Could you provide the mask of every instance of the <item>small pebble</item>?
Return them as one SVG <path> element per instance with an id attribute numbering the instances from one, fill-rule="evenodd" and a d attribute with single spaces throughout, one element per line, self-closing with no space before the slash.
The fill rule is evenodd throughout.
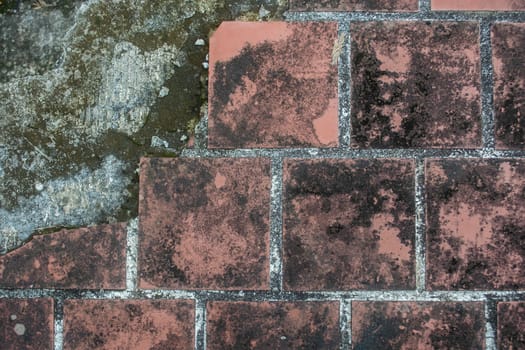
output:
<path id="1" fill-rule="evenodd" d="M 19 323 L 18 323 L 14 326 L 14 330 L 17 335 L 21 336 L 25 334 L 26 328 L 23 324 Z"/>
<path id="2" fill-rule="evenodd" d="M 195 45 L 198 46 L 203 46 L 205 45 L 205 41 L 202 39 L 198 39 L 195 41 Z"/>
<path id="3" fill-rule="evenodd" d="M 40 190 L 41 192 L 44 188 L 43 184 L 39 183 L 36 183 L 35 185 L 35 189 L 40 192 Z"/>
<path id="4" fill-rule="evenodd" d="M 160 91 L 159 93 L 159 97 L 162 97 L 160 98 L 167 96 L 169 93 L 169 88 L 168 88 L 164 86 L 163 86 Z"/>
<path id="5" fill-rule="evenodd" d="M 10 317 L 11 320 L 16 320 L 17 318 L 18 317 L 14 314 L 13 313 Z"/>

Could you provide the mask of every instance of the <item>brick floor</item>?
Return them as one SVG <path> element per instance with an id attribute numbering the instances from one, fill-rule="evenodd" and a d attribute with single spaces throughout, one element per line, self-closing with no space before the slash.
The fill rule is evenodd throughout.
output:
<path id="1" fill-rule="evenodd" d="M 20 350 L 22 349 L 31 350 L 52 349 L 53 345 L 54 328 L 53 323 L 53 299 L 47 298 L 37 299 L 0 299 L 0 348 L 4 350 Z"/>
<path id="2" fill-rule="evenodd" d="M 473 148 L 481 146 L 480 110 L 480 68 L 479 29 L 476 23 L 426 22 L 366 22 L 352 24 L 352 147 L 395 148 L 424 147 L 436 148 L 455 147 Z"/>
<path id="3" fill-rule="evenodd" d="M 227 302 L 216 301 L 209 303 L 207 308 L 208 320 L 208 325 L 207 329 L 209 345 L 208 350 L 222 349 L 338 349 L 340 345 L 339 320 L 339 307 L 338 302 Z"/>
<path id="4" fill-rule="evenodd" d="M 173 158 L 142 158 L 139 165 L 139 216 L 129 222 L 65 230 L 35 236 L 23 246 L 0 257 L 0 350 L 39 349 L 212 349 L 462 349 L 513 350 L 525 348 L 525 172 L 524 100 L 525 14 L 522 1 L 469 1 L 455 3 L 437 0 L 315 1 L 291 0 L 286 22 L 225 22 L 210 38 L 209 95 L 209 118 L 203 120 L 189 147 Z M 490 5 L 496 12 L 475 12 Z M 244 11 L 233 4 L 227 11 Z"/>
<path id="5" fill-rule="evenodd" d="M 495 79 L 494 84 L 494 94 L 496 129 L 496 146 L 499 148 L 525 149 L 525 71 L 523 68 L 525 64 L 525 24 L 509 23 L 497 23 L 492 28 L 493 62 Z"/>
<path id="6" fill-rule="evenodd" d="M 525 3 L 521 0 L 431 0 L 431 6 L 432 10 L 448 10 L 459 11 L 463 10 L 482 11 L 518 11 L 525 10 Z"/>
<path id="7" fill-rule="evenodd" d="M 484 311 L 482 303 L 425 302 L 352 302 L 352 333 L 353 349 L 357 350 L 380 349 L 416 349 L 420 350 L 443 349 L 484 349 Z"/>
<path id="8" fill-rule="evenodd" d="M 193 302 L 181 300 L 67 300 L 64 305 L 64 349 L 78 350 L 105 349 L 152 349 L 156 350 L 179 349 L 193 349 L 194 337 L 194 309 Z"/>
<path id="9" fill-rule="evenodd" d="M 498 349 L 525 349 L 525 302 L 504 302 L 498 303 L 497 310 L 497 323 L 498 325 L 497 336 Z"/>
<path id="10" fill-rule="evenodd" d="M 125 289 L 125 269 L 126 224 L 115 224 L 69 230 L 63 230 L 55 233 L 35 236 L 32 240 L 22 247 L 10 253 L 0 257 L 0 288 L 50 288 L 73 289 Z"/>
<path id="11" fill-rule="evenodd" d="M 429 289 L 525 289 L 525 228 L 523 220 L 525 216 L 525 164 L 523 160 L 510 159 L 504 160 L 458 159 L 428 160 L 426 164 L 427 218 L 427 244 L 428 248 L 427 263 Z"/>
<path id="12" fill-rule="evenodd" d="M 283 263 L 284 285 L 287 290 L 393 289 L 415 288 L 414 262 L 414 165 L 412 160 L 290 160 L 285 163 L 284 177 L 283 234 Z"/>
<path id="13" fill-rule="evenodd" d="M 291 147 L 311 146 L 324 147 L 336 146 L 338 142 L 337 64 L 333 62 L 332 54 L 337 37 L 337 27 L 336 23 L 223 22 L 210 40 L 209 117 L 209 148 Z"/>
<path id="14" fill-rule="evenodd" d="M 139 206 L 140 224 L 140 240 L 139 271 L 141 288 L 204 289 L 269 289 L 268 261 L 269 245 L 269 202 L 270 192 L 269 159 L 157 159 L 142 159 Z"/>

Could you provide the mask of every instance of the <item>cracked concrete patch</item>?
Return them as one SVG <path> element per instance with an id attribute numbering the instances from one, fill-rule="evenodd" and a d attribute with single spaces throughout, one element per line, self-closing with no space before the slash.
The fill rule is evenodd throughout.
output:
<path id="1" fill-rule="evenodd" d="M 95 0 L 81 1 L 65 0 L 45 1 L 49 6 L 34 8 L 29 0 L 6 1 L 0 8 L 0 94 L 0 230 L 0 255 L 19 246 L 37 230 L 104 223 L 112 220 L 125 221 L 137 216 L 138 176 L 135 172 L 140 156 L 174 156 L 185 147 L 204 113 L 202 108 L 207 99 L 207 79 L 206 58 L 210 33 L 223 21 L 232 19 L 255 20 L 280 18 L 286 6 L 286 0 L 263 0 L 264 14 L 260 15 L 261 1 L 249 0 L 182 0 Z M 111 183 L 103 183 L 109 176 L 113 179 Z M 199 38 L 205 45 L 194 45 Z"/>

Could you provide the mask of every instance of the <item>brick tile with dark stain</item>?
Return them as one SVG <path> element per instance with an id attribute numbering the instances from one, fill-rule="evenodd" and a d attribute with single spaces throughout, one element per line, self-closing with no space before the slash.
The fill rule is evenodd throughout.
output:
<path id="1" fill-rule="evenodd" d="M 95 349 L 118 350 L 122 349 L 131 350 L 149 349 L 154 350 L 178 350 L 194 348 L 194 305 L 192 301 L 182 300 L 102 300 L 65 300 L 64 305 L 64 350 L 88 350 Z"/>
<path id="2" fill-rule="evenodd" d="M 384 350 L 407 349 L 427 350 L 440 349 L 485 349 L 484 332 L 484 308 L 483 303 L 477 302 L 352 302 L 352 349 L 361 350 L 379 349 Z"/>
<path id="3" fill-rule="evenodd" d="M 40 299 L 0 299 L 0 348 L 4 350 L 52 350 L 54 335 L 53 310 L 54 306 L 53 299 L 46 298 Z"/>
<path id="4" fill-rule="evenodd" d="M 500 302 L 497 306 L 497 341 L 499 349 L 516 350 L 525 349 L 525 304 L 524 300 L 519 302 Z"/>
<path id="5" fill-rule="evenodd" d="M 296 147 L 308 146 L 331 147 L 338 145 L 338 129 L 337 64 L 332 57 L 337 40 L 337 24 L 317 22 L 299 23 L 275 22 L 223 22 L 210 39 L 209 96 L 209 133 L 208 144 L 210 148 Z"/>
<path id="6" fill-rule="evenodd" d="M 238 302 L 212 301 L 207 304 L 207 350 L 238 349 L 264 350 L 271 349 L 279 350 L 292 349 L 339 349 L 340 345 L 339 316 L 339 302 Z"/>
<path id="7" fill-rule="evenodd" d="M 351 112 L 352 138 L 351 147 L 374 148 L 475 148 L 481 146 L 481 131 L 479 26 L 475 23 L 465 22 L 367 22 L 351 24 L 352 38 L 352 105 Z"/>
<path id="8" fill-rule="evenodd" d="M 525 23 L 495 23 L 492 28 L 492 44 L 494 75 L 494 97 L 496 132 L 496 148 L 525 149 L 525 143 L 525 27 Z"/>
<path id="9" fill-rule="evenodd" d="M 431 0 L 431 10 L 460 11 L 512 11 L 525 10 L 525 2 L 522 0 Z"/>
<path id="10" fill-rule="evenodd" d="M 412 160 L 384 160 L 286 160 L 284 168 L 283 233 L 283 283 L 286 290 L 407 289 L 415 288 L 414 265 L 414 164 Z"/>
<path id="11" fill-rule="evenodd" d="M 0 257 L 0 288 L 37 288 L 82 289 L 124 289 L 126 274 L 125 268 L 126 252 L 126 224 L 121 223 L 117 224 L 104 225 L 68 230 L 63 230 L 53 233 L 34 236 L 31 240 L 23 246 L 5 255 Z"/>
<path id="12" fill-rule="evenodd" d="M 290 9 L 293 11 L 403 11 L 418 11 L 418 0 L 334 0 L 290 0 Z"/>
<path id="13" fill-rule="evenodd" d="M 425 162 L 427 208 L 426 220 L 427 254 L 427 288 L 434 290 L 467 290 L 516 289 L 525 288 L 525 224 L 523 220 L 525 216 L 525 159 L 432 159 Z"/>
<path id="14" fill-rule="evenodd" d="M 230 159 L 156 158 L 148 159 L 141 160 L 139 207 L 139 275 L 141 288 L 206 289 L 267 289 L 269 285 L 269 237 L 270 163 L 268 159 L 258 158 Z"/>

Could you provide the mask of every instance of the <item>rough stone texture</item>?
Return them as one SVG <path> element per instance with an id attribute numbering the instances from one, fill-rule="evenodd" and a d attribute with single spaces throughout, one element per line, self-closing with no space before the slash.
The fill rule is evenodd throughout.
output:
<path id="1" fill-rule="evenodd" d="M 508 11 L 525 10 L 525 2 L 522 0 L 431 0 L 431 10 L 468 10 L 478 11 L 476 10 L 485 11 Z"/>
<path id="2" fill-rule="evenodd" d="M 418 11 L 418 0 L 364 0 L 301 0 L 290 0 L 290 6 L 291 10 L 296 11 Z"/>
<path id="3" fill-rule="evenodd" d="M 146 158 L 141 161 L 139 212 L 140 225 L 139 270 L 141 288 L 208 289 L 267 289 L 269 285 L 269 237 L 270 163 L 268 159 L 192 159 Z"/>
<path id="4" fill-rule="evenodd" d="M 494 95 L 496 130 L 496 148 L 504 148 L 523 149 L 525 145 L 525 72 L 523 68 L 525 64 L 525 24 L 496 23 L 492 27 L 491 37 L 492 41 L 494 76 Z"/>
<path id="5" fill-rule="evenodd" d="M 180 300 L 66 300 L 64 304 L 64 350 L 78 350 L 105 349 L 109 350 L 126 349 L 132 350 L 146 349 L 157 350 L 194 349 L 194 307 L 192 301 Z"/>
<path id="6" fill-rule="evenodd" d="M 93 170 L 85 167 L 79 172 L 68 177 L 60 178 L 40 184 L 39 193 L 29 198 L 20 200 L 18 208 L 12 211 L 0 208 L 0 253 L 4 253 L 18 246 L 24 241 L 30 238 L 32 234 L 38 230 L 44 230 L 59 226 L 82 226 L 98 221 L 115 221 L 114 215 L 129 194 L 126 188 L 130 181 L 124 174 L 126 167 L 125 163 L 112 156 L 107 156 L 100 168 Z"/>
<path id="7" fill-rule="evenodd" d="M 339 306 L 337 302 L 234 302 L 212 301 L 207 304 L 207 349 L 211 350 L 226 349 L 275 349 L 279 350 L 290 349 L 339 349 L 340 343 L 339 320 Z"/>
<path id="8" fill-rule="evenodd" d="M 224 22 L 211 38 L 210 47 L 209 113 L 209 147 L 216 148 L 279 147 L 307 146 L 330 147 L 338 144 L 337 56 L 335 62 L 332 56 L 337 40 L 337 23 L 310 22 L 306 23 L 292 23 L 280 22 L 262 23 Z"/>
<path id="9" fill-rule="evenodd" d="M 423 302 L 352 302 L 352 341 L 354 350 L 383 349 L 415 349 L 422 350 L 445 349 L 485 349 L 484 332 L 484 308 L 483 303 Z"/>
<path id="10" fill-rule="evenodd" d="M 69 230 L 64 230 L 54 233 L 34 236 L 30 242 L 18 249 L 0 257 L 0 288 L 25 288 L 102 289 L 124 289 L 126 274 L 126 224 L 116 224 Z"/>
<path id="11" fill-rule="evenodd" d="M 525 214 L 525 161 L 521 159 L 498 160 L 494 159 L 448 159 L 444 160 L 427 160 L 425 165 L 427 202 L 426 224 L 427 232 L 427 288 L 433 290 L 460 290 L 521 289 L 525 287 L 525 225 L 523 221 Z"/>
<path id="12" fill-rule="evenodd" d="M 182 149 L 200 116 L 200 107 L 207 99 L 205 65 L 209 32 L 223 20 L 242 19 L 258 20 L 281 18 L 286 0 L 257 1 L 253 0 L 144 0 L 91 0 L 87 1 L 69 0 L 0 0 L 0 131 L 0 255 L 19 246 L 36 230 L 51 227 L 84 225 L 128 220 L 137 215 L 138 179 L 135 172 L 141 154 L 174 155 Z M 90 206 L 86 208 L 83 196 L 73 195 L 67 206 L 75 215 L 59 210 L 48 216 L 39 217 L 43 208 L 56 206 L 55 184 L 65 187 L 89 187 L 92 181 L 96 183 L 91 190 Z M 97 186 L 102 176 L 93 180 L 84 173 L 106 173 L 108 158 L 120 170 L 110 173 L 114 187 Z M 34 223 L 23 219 L 36 216 Z M 199 38 L 205 45 L 194 45 Z"/>
<path id="13" fill-rule="evenodd" d="M 286 160 L 284 170 L 283 235 L 284 287 L 288 290 L 389 289 L 407 289 L 415 287 L 414 266 L 414 161 L 397 159 L 393 160 Z"/>
<path id="14" fill-rule="evenodd" d="M 4 350 L 49 350 L 53 349 L 54 326 L 53 325 L 53 299 L 0 299 L 0 347 Z"/>
<path id="15" fill-rule="evenodd" d="M 353 147 L 398 148 L 420 147 L 441 148 L 453 147 L 472 148 L 481 146 L 480 115 L 480 74 L 479 29 L 477 24 L 466 22 L 369 22 L 365 23 L 352 23 L 352 109 L 351 118 Z"/>
<path id="16" fill-rule="evenodd" d="M 504 302 L 498 303 L 497 310 L 498 320 L 497 341 L 499 349 L 505 349 L 514 350 L 525 349 L 525 302 Z"/>

